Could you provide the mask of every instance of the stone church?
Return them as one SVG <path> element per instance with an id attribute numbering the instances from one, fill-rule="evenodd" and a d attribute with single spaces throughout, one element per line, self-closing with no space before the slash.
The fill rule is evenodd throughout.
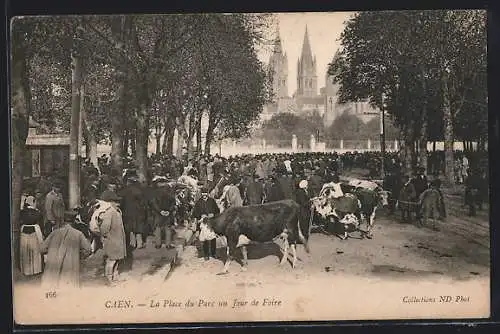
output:
<path id="1" fill-rule="evenodd" d="M 290 97 L 288 93 L 288 60 L 286 52 L 283 51 L 283 47 L 279 32 L 275 42 L 273 51 L 270 57 L 269 63 L 269 67 L 273 75 L 273 87 L 274 101 L 266 106 L 261 116 L 262 121 L 268 120 L 274 115 L 278 113 L 292 113 L 300 115 L 305 115 L 317 112 L 323 119 L 325 126 L 330 126 L 337 117 L 346 111 L 356 115 L 365 122 L 378 115 L 379 111 L 372 108 L 368 102 L 354 102 L 342 104 L 338 103 L 338 85 L 333 83 L 332 79 L 326 72 L 325 77 L 326 85 L 318 90 L 318 78 L 316 58 L 312 51 L 312 49 L 309 39 L 308 30 L 306 25 L 300 58 L 297 61 L 297 91 Z"/>

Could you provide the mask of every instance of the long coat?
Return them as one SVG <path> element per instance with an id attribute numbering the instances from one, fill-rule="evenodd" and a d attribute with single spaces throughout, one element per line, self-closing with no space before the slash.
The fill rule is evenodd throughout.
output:
<path id="1" fill-rule="evenodd" d="M 266 202 L 280 201 L 281 200 L 285 199 L 285 196 L 278 182 L 273 182 L 266 184 Z"/>
<path id="2" fill-rule="evenodd" d="M 416 209 L 417 193 L 416 193 L 414 185 L 411 183 L 406 183 L 402 188 L 399 195 L 399 204 L 398 204 L 400 209 L 406 211 L 413 211 Z"/>
<path id="3" fill-rule="evenodd" d="M 442 218 L 443 209 L 439 207 L 441 206 L 441 194 L 435 189 L 431 188 L 424 191 L 420 196 L 419 200 L 421 204 L 421 209 L 424 220 L 429 217 L 436 218 Z"/>
<path id="4" fill-rule="evenodd" d="M 120 260 L 126 257 L 126 238 L 121 212 L 113 207 L 111 207 L 103 213 L 101 215 L 102 222 L 100 226 L 100 234 L 102 238 L 103 248 L 104 253 L 111 260 Z"/>
<path id="5" fill-rule="evenodd" d="M 296 200 L 295 195 L 295 182 L 293 178 L 282 176 L 278 181 L 285 199 L 289 199 Z"/>
<path id="6" fill-rule="evenodd" d="M 247 185 L 245 190 L 246 198 L 246 202 L 248 205 L 261 204 L 264 197 L 264 189 L 263 184 L 259 183 L 261 182 L 256 182 L 252 180 Z"/>
<path id="7" fill-rule="evenodd" d="M 47 194 L 45 201 L 45 212 L 47 221 L 52 221 L 58 223 L 62 223 L 64 219 L 65 205 L 61 194 L 58 194 L 52 191 Z"/>
<path id="8" fill-rule="evenodd" d="M 229 208 L 230 207 L 236 206 L 238 207 L 243 206 L 243 200 L 241 196 L 240 189 L 239 191 L 238 187 L 231 185 L 228 189 L 225 196 L 226 203 L 227 203 Z"/>
<path id="9" fill-rule="evenodd" d="M 314 196 L 318 196 L 321 190 L 323 184 L 323 180 L 320 175 L 314 174 L 310 176 L 309 181 L 309 190 L 311 195 Z"/>
<path id="10" fill-rule="evenodd" d="M 139 184 L 131 184 L 122 189 L 121 194 L 122 200 L 121 207 L 123 215 L 123 221 L 125 229 L 129 232 L 140 233 L 144 233 L 144 226 L 146 218 L 146 213 L 147 201 L 144 193 Z"/>
<path id="11" fill-rule="evenodd" d="M 296 189 L 296 200 L 297 202 L 300 206 L 300 217 L 303 222 L 309 221 L 311 212 L 310 200 L 310 196 L 307 191 L 301 188 Z"/>
<path id="12" fill-rule="evenodd" d="M 42 244 L 40 248 L 41 252 L 47 254 L 45 268 L 42 279 L 42 286 L 47 287 L 79 287 L 80 283 L 80 264 L 81 256 L 86 257 L 91 254 L 91 245 L 81 232 L 72 227 L 68 223 L 60 228 L 52 232 Z"/>

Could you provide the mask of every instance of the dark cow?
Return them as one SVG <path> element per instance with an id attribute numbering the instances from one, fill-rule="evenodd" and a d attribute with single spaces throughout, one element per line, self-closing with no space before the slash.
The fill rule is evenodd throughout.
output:
<path id="1" fill-rule="evenodd" d="M 293 258 L 292 267 L 295 267 L 297 258 L 296 251 L 296 243 L 302 243 L 309 254 L 308 240 L 310 227 L 309 226 L 310 222 L 300 221 L 300 206 L 294 200 L 283 200 L 279 201 L 262 204 L 239 207 L 231 207 L 227 209 L 221 214 L 215 217 L 205 219 L 200 227 L 221 236 L 227 237 L 227 258 L 224 267 L 224 273 L 228 272 L 230 263 L 235 253 L 236 249 L 241 247 L 243 258 L 243 270 L 246 270 L 248 262 L 246 245 L 250 243 L 260 243 L 271 242 L 279 237 L 284 238 L 284 248 L 283 257 L 279 264 L 284 264 L 288 256 L 289 246 L 291 245 Z"/>

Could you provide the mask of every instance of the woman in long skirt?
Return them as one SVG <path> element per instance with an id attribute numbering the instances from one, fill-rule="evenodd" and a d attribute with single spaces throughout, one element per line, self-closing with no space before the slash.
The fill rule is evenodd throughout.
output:
<path id="1" fill-rule="evenodd" d="M 43 271 L 42 262 L 42 255 L 40 249 L 40 247 L 43 241 L 43 237 L 40 226 L 43 222 L 43 216 L 40 211 L 35 208 L 35 200 L 33 196 L 28 196 L 25 201 L 24 206 L 20 214 L 21 223 L 20 248 L 20 261 L 21 271 L 24 275 L 29 276 L 35 275 L 40 273 Z"/>

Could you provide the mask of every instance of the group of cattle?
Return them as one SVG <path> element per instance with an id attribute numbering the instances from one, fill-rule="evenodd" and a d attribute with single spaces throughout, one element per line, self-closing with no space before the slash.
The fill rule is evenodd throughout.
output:
<path id="1" fill-rule="evenodd" d="M 224 273 L 228 272 L 230 264 L 236 253 L 236 249 L 241 249 L 243 260 L 243 270 L 245 270 L 248 262 L 246 245 L 250 244 L 271 242 L 281 239 L 283 246 L 283 256 L 280 263 L 283 264 L 287 261 L 290 248 L 293 258 L 291 267 L 295 267 L 297 259 L 296 244 L 302 244 L 309 254 L 308 240 L 313 227 L 317 226 L 340 225 L 344 230 L 339 236 L 343 239 L 347 239 L 349 229 L 361 231 L 364 236 L 371 238 L 377 208 L 388 205 L 388 192 L 383 190 L 376 182 L 351 179 L 342 181 L 341 185 L 344 195 L 340 197 L 333 197 L 331 188 L 326 185 L 318 196 L 311 199 L 308 216 L 303 214 L 304 208 L 293 200 L 283 200 L 254 205 L 224 208 L 220 214 L 211 218 L 204 218 L 199 228 L 212 232 L 221 237 L 225 238 L 227 253 L 224 269 Z M 80 230 L 87 230 L 86 234 L 93 242 L 93 250 L 99 249 L 98 225 L 100 213 L 108 207 L 105 202 L 97 200 L 90 205 L 80 208 L 76 223 Z M 183 216 L 179 219 L 189 219 L 190 210 L 199 194 L 199 190 L 178 180 L 175 184 L 177 205 L 185 207 Z M 361 228 L 364 222 L 367 226 L 366 230 Z"/>

